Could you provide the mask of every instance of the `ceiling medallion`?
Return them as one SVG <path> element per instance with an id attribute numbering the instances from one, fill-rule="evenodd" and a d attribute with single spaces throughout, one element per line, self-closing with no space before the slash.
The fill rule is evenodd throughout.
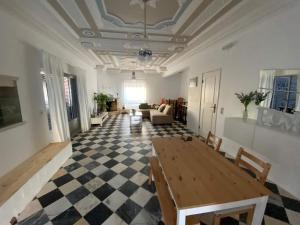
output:
<path id="1" fill-rule="evenodd" d="M 85 37 L 95 37 L 96 36 L 95 32 L 94 32 L 90 30 L 83 30 L 82 33 Z"/>

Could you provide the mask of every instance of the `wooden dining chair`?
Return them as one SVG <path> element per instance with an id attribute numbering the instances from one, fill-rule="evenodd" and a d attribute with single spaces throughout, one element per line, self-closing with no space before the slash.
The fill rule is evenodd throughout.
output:
<path id="1" fill-rule="evenodd" d="M 209 131 L 208 135 L 205 141 L 206 144 L 211 147 L 218 152 L 221 153 L 220 149 L 222 142 L 222 138 L 218 137 L 215 135 L 210 131 Z"/>
<path id="2" fill-rule="evenodd" d="M 246 151 L 241 147 L 237 155 L 235 162 L 236 165 L 252 173 L 257 180 L 262 184 L 264 185 L 266 181 L 267 177 L 271 167 L 271 164 L 262 160 Z M 256 166 L 250 164 L 252 163 L 256 165 Z M 246 159 L 248 160 L 244 160 L 244 158 Z"/>
<path id="3" fill-rule="evenodd" d="M 247 172 L 260 182 L 260 183 L 264 185 L 271 167 L 271 164 L 267 163 L 246 151 L 241 147 L 239 151 L 235 160 L 235 165 L 239 166 L 239 167 Z M 247 225 L 251 225 L 252 223 L 254 211 L 254 205 L 253 207 L 239 208 L 231 210 L 217 212 L 213 214 L 203 216 L 199 216 L 201 221 L 207 224 L 220 225 L 221 220 L 222 218 L 231 217 L 239 220 L 241 214 L 247 214 L 247 218 L 246 223 Z"/>

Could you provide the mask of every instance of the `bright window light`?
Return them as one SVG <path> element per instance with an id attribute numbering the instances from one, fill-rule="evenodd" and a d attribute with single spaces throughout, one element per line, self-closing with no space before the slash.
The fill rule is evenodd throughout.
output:
<path id="1" fill-rule="evenodd" d="M 124 99 L 125 107 L 131 109 L 137 109 L 139 105 L 139 104 L 147 102 L 146 101 L 146 86 L 144 81 L 140 80 L 127 80 L 129 81 L 124 81 Z"/>

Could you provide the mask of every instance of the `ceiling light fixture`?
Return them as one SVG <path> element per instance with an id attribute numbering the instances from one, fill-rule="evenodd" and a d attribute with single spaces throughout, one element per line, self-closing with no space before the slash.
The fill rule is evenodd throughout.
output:
<path id="1" fill-rule="evenodd" d="M 138 51 L 138 56 L 139 60 L 143 62 L 146 61 L 150 61 L 152 58 L 152 51 L 150 49 L 144 48 L 140 48 L 139 53 Z M 144 40 L 146 41 L 148 39 L 147 32 L 147 2 L 150 0 L 143 0 L 144 6 Z"/>
<path id="2" fill-rule="evenodd" d="M 132 71 L 132 80 L 136 80 L 135 71 Z"/>

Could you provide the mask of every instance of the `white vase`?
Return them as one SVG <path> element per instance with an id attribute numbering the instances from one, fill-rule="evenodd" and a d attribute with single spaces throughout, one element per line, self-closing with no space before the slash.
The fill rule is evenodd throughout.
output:
<path id="1" fill-rule="evenodd" d="M 243 120 L 246 121 L 247 121 L 248 117 L 248 112 L 246 108 L 243 112 Z"/>

